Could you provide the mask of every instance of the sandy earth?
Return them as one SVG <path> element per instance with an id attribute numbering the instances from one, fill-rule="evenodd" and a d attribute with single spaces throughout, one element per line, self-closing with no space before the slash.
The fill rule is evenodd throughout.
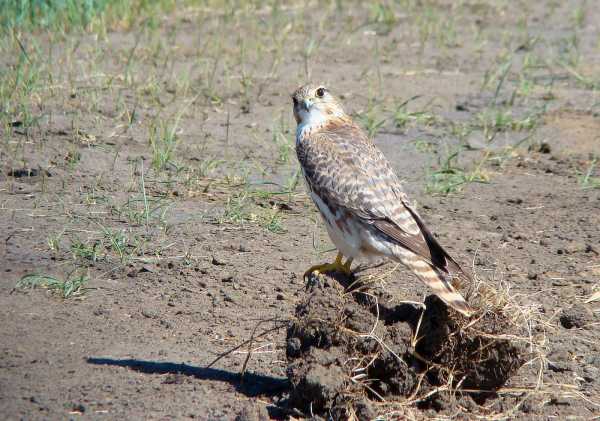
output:
<path id="1" fill-rule="evenodd" d="M 582 84 L 560 66 L 524 68 L 525 56 L 553 57 L 572 33 L 577 34 L 584 76 L 599 68 L 600 12 L 588 1 L 583 23 L 574 30 L 571 15 L 578 1 L 551 8 L 548 3 L 519 11 L 493 2 L 469 2 L 453 8 L 439 1 L 432 8 L 440 16 L 455 13 L 455 38 L 419 44 L 418 19 L 423 10 L 396 11 L 397 20 L 388 33 L 382 23 L 359 26 L 371 9 L 283 8 L 278 18 L 263 9 L 232 18 L 209 12 L 199 25 L 200 13 L 176 12 L 152 32 L 115 30 L 102 37 L 81 34 L 77 48 L 71 39 L 50 42 L 42 36 L 37 40 L 42 51 L 54 51 L 46 65 L 55 72 L 55 87 L 40 88 L 31 98 L 36 125 L 9 127 L 0 154 L 0 272 L 0 413 L 7 419 L 280 419 L 302 415 L 290 406 L 285 326 L 256 339 L 243 381 L 238 377 L 248 351 L 245 346 L 206 368 L 217 356 L 247 340 L 260 319 L 290 320 L 309 293 L 301 274 L 311 265 L 334 257 L 317 213 L 300 182 L 289 194 L 267 196 L 253 193 L 265 181 L 285 184 L 297 169 L 292 143 L 294 126 L 288 94 L 307 77 L 302 53 L 309 33 L 317 33 L 320 44 L 309 61 L 311 78 L 325 81 L 355 116 L 369 113 L 369 98 L 379 98 L 381 115 L 389 117 L 393 102 L 421 95 L 407 106 L 409 111 L 428 110 L 434 120 L 412 120 L 400 128 L 388 118 L 374 138 L 394 166 L 427 223 L 452 255 L 490 286 L 509 289 L 513 301 L 537 314 L 531 325 L 544 358 L 528 363 L 504 386 L 508 390 L 486 400 L 487 411 L 512 419 L 586 419 L 600 416 L 600 303 L 584 303 L 600 284 L 600 190 L 581 181 L 600 150 L 599 91 Z M 461 151 L 458 163 L 472 169 L 481 163 L 487 183 L 469 183 L 449 196 L 430 194 L 428 178 L 451 149 L 462 142 L 472 147 Z M 422 302 L 428 291 L 407 271 L 387 264 L 360 273 L 385 275 L 379 287 L 392 294 L 392 306 L 404 301 Z M 65 299 L 45 289 L 15 289 L 16 282 L 28 273 L 44 273 L 64 280 L 75 269 L 89 277 L 84 293 Z M 174 162 L 159 171 L 152 167 L 151 127 L 181 111 Z M 490 140 L 477 120 L 492 104 L 511 111 L 514 118 L 536 114 L 532 128 L 504 127 Z M 218 53 L 204 40 L 225 28 L 221 50 L 235 58 L 217 61 L 214 88 L 221 99 L 207 99 L 203 57 Z M 454 402 L 405 408 L 404 417 L 449 417 L 470 410 Z M 515 61 L 498 95 L 494 97 L 497 81 L 482 89 L 484 76 L 497 70 L 508 53 Z M 271 46 L 272 32 L 288 34 L 282 51 L 256 48 L 252 38 Z M 134 52 L 133 83 L 122 78 L 138 32 L 141 40 Z M 244 67 L 255 77 L 246 95 L 239 86 L 239 69 Z M 158 207 L 157 213 L 139 218 L 143 193 Z M 534 83 L 530 93 L 511 100 L 524 75 Z M 123 256 L 109 241 L 107 231 L 125 234 Z M 247 37 L 247 65 L 239 64 L 238 32 Z M 96 258 L 75 253 L 79 242 L 98 251 Z M 123 110 L 135 110 L 131 125 L 125 124 Z M 523 46 L 525 34 L 541 41 Z M 167 43 L 153 56 L 149 51 L 159 42 Z M 279 58 L 275 73 L 266 76 L 275 58 Z M 115 85 L 100 87 L 112 74 Z M 248 210 L 236 207 L 243 196 Z M 15 65 L 10 55 L 0 62 Z M 600 175 L 592 166 L 591 180 Z"/>

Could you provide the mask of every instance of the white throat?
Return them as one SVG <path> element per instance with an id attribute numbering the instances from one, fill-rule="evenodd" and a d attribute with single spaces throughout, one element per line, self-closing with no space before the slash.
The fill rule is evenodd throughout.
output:
<path id="1" fill-rule="evenodd" d="M 312 106 L 309 111 L 302 110 L 299 112 L 300 122 L 297 127 L 296 136 L 296 140 L 298 141 L 311 131 L 323 127 L 327 122 L 333 118 L 341 118 L 345 115 L 343 111 L 339 110 L 334 111 L 333 114 L 323 112 L 318 106 Z"/>
<path id="2" fill-rule="evenodd" d="M 313 107 L 308 111 L 301 110 L 300 115 L 300 123 L 298 123 L 296 134 L 296 139 L 298 140 L 302 138 L 306 133 L 314 129 L 317 129 L 321 127 L 326 123 L 327 119 L 326 115 L 320 110 L 316 107 Z"/>

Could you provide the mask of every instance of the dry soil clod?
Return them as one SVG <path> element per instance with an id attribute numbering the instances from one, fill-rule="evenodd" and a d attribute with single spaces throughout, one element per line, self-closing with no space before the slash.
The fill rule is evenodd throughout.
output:
<path id="1" fill-rule="evenodd" d="M 320 275 L 311 277 L 306 297 L 296 306 L 296 319 L 290 326 L 287 333 L 288 376 L 292 386 L 290 405 L 310 415 L 331 416 L 335 419 L 371 419 L 375 417 L 382 402 L 400 406 L 417 404 L 440 411 L 447 410 L 444 397 L 435 391 L 467 389 L 476 392 L 464 394 L 461 398 L 470 400 L 469 404 L 474 405 L 494 395 L 493 391 L 503 386 L 525 361 L 523 349 L 498 335 L 507 333 L 512 326 L 501 312 L 485 311 L 474 323 L 448 310 L 443 302 L 433 295 L 426 299 L 426 310 L 407 304 L 390 306 L 391 296 L 384 291 L 354 285 L 352 291 L 347 290 L 351 280 Z"/>

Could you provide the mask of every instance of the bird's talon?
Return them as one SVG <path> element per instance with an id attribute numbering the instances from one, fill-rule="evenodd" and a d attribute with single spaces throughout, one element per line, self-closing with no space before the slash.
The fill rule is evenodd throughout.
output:
<path id="1" fill-rule="evenodd" d="M 342 263 L 343 256 L 339 252 L 335 261 L 331 263 L 322 264 L 313 266 L 307 270 L 304 274 L 304 279 L 309 278 L 311 274 L 315 273 L 317 276 L 322 273 L 333 272 L 339 272 L 343 273 L 348 276 L 352 274 L 351 268 L 352 259 L 350 258 L 345 262 L 347 263 Z"/>

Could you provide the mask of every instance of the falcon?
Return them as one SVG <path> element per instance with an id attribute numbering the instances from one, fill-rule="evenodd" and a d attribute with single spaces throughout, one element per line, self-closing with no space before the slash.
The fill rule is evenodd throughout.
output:
<path id="1" fill-rule="evenodd" d="M 439 244 L 403 191 L 399 179 L 383 154 L 366 134 L 344 111 L 341 104 L 323 85 L 309 85 L 300 86 L 292 95 L 294 116 L 297 122 L 296 139 L 296 152 L 311 197 L 324 219 L 328 234 L 338 250 L 338 254 L 334 262 L 311 267 L 305 275 L 315 272 L 339 271 L 350 275 L 352 261 L 357 258 L 373 259 L 384 257 L 405 265 L 440 298 L 450 307 L 466 316 L 472 315 L 472 309 L 454 286 L 463 281 L 470 281 L 470 278 Z"/>

